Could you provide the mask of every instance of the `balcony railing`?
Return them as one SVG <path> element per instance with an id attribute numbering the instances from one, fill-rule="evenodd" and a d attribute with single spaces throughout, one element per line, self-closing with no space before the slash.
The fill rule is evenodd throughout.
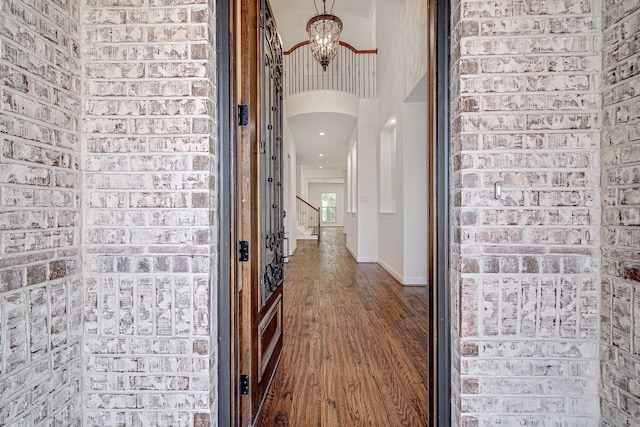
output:
<path id="1" fill-rule="evenodd" d="M 309 40 L 297 44 L 288 51 L 284 52 L 284 75 L 285 97 L 291 95 L 302 92 L 316 90 L 332 90 L 350 93 L 361 98 L 376 98 L 376 60 L 377 50 L 357 50 L 350 45 L 341 41 L 340 46 L 335 58 L 329 63 L 327 70 L 323 71 L 322 66 L 314 59 L 308 46 Z"/>

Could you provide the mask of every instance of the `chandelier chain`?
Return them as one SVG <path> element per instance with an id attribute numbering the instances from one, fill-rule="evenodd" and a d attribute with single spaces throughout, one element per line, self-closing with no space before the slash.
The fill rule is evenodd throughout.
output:
<path id="1" fill-rule="evenodd" d="M 322 0 L 323 4 L 323 14 L 327 14 L 326 7 L 326 0 Z M 332 3 L 331 8 L 328 13 L 331 14 L 332 14 L 335 3 L 335 0 L 333 0 Z M 316 0 L 314 0 L 314 5 L 316 12 L 316 14 L 320 14 L 316 2 Z"/>

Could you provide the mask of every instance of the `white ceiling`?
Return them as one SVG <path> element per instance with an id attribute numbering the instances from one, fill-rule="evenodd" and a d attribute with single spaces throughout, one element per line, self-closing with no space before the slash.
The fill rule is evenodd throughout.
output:
<path id="1" fill-rule="evenodd" d="M 370 16 L 374 0 L 326 0 L 327 10 L 330 10 L 333 3 L 333 13 L 338 16 L 349 14 L 354 14 L 359 16 L 368 17 Z M 315 13 L 315 8 L 322 12 L 322 0 L 316 0 L 314 5 L 314 0 L 270 0 L 269 2 L 275 15 L 279 26 L 284 25 L 278 21 L 279 12 L 286 10 L 293 11 L 302 11 L 311 15 Z"/>
<path id="2" fill-rule="evenodd" d="M 289 127 L 297 146 L 297 162 L 299 166 L 318 168 L 321 166 L 325 169 L 343 169 L 347 167 L 348 139 L 352 132 L 357 121 L 355 117 L 349 115 L 337 113 L 312 113 L 310 114 L 303 114 L 292 117 L 288 120 Z"/>
<path id="3" fill-rule="evenodd" d="M 295 116 L 288 120 L 289 128 L 297 147 L 297 165 L 311 168 L 338 169 L 346 169 L 347 162 L 348 140 L 357 122 L 356 117 L 335 113 L 314 113 Z M 345 27 L 341 39 L 359 49 L 374 49 L 372 19 L 374 0 L 335 0 L 332 12 L 343 21 Z M 306 21 L 316 13 L 313 0 L 269 0 L 286 50 L 297 43 L 306 39 L 307 35 L 305 31 Z M 322 10 L 322 0 L 316 0 L 317 9 Z M 327 11 L 331 8 L 333 0 L 327 0 Z M 323 137 L 320 132 L 326 132 Z"/>
<path id="4" fill-rule="evenodd" d="M 372 19 L 375 6 L 374 0 L 327 0 L 327 12 L 332 10 L 334 15 L 340 18 L 344 24 L 342 32 L 342 39 L 357 49 L 374 49 L 374 45 Z M 322 0 L 315 0 L 315 6 L 313 0 L 270 0 L 271 8 L 275 16 L 284 49 L 286 50 L 307 37 L 305 30 L 308 20 L 316 14 L 316 7 L 322 14 Z"/>
<path id="5" fill-rule="evenodd" d="M 374 26 L 372 25 L 375 6 L 374 0 L 336 0 L 331 11 L 343 21 L 343 28 L 341 39 L 358 49 L 375 49 L 375 43 Z M 282 41 L 284 50 L 288 50 L 294 45 L 308 38 L 306 31 L 306 22 L 316 14 L 316 7 L 322 13 L 322 0 L 316 0 L 315 7 L 313 0 L 270 0 L 276 22 Z M 327 11 L 331 10 L 332 0 L 327 0 Z"/>

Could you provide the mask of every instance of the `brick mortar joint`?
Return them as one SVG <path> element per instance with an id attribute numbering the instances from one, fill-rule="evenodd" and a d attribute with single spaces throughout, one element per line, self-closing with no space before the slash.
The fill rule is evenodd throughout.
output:
<path id="1" fill-rule="evenodd" d="M 79 25 L 77 32 L 70 32 L 67 28 L 57 25 L 56 21 L 43 16 L 40 11 L 26 6 L 24 7 L 31 10 L 38 15 L 38 19 L 46 20 L 48 25 L 54 28 L 62 34 L 71 38 L 79 38 L 80 32 Z M 45 40 L 46 44 L 55 48 L 60 46 L 57 42 L 43 36 L 27 25 L 21 20 L 15 18 L 11 20 L 18 24 L 30 34 Z M 59 3 L 53 1 L 46 4 L 56 10 L 69 19 L 73 19 L 74 17 L 70 15 L 68 11 L 59 7 Z M 11 18 L 14 16 L 5 11 L 0 14 Z M 0 38 L 7 40 L 11 40 L 3 35 Z M 68 51 L 65 53 L 72 53 Z"/>

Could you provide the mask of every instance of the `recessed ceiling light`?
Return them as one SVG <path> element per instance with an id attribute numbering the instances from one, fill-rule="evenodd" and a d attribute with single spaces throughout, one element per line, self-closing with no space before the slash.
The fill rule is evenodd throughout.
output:
<path id="1" fill-rule="evenodd" d="M 320 132 L 319 134 L 320 136 L 324 136 L 325 134 L 325 132 Z"/>
<path id="2" fill-rule="evenodd" d="M 319 154 L 319 157 L 323 157 L 325 155 L 323 154 Z"/>
<path id="3" fill-rule="evenodd" d="M 324 168 L 322 167 L 324 166 L 319 166 L 320 169 Z"/>

